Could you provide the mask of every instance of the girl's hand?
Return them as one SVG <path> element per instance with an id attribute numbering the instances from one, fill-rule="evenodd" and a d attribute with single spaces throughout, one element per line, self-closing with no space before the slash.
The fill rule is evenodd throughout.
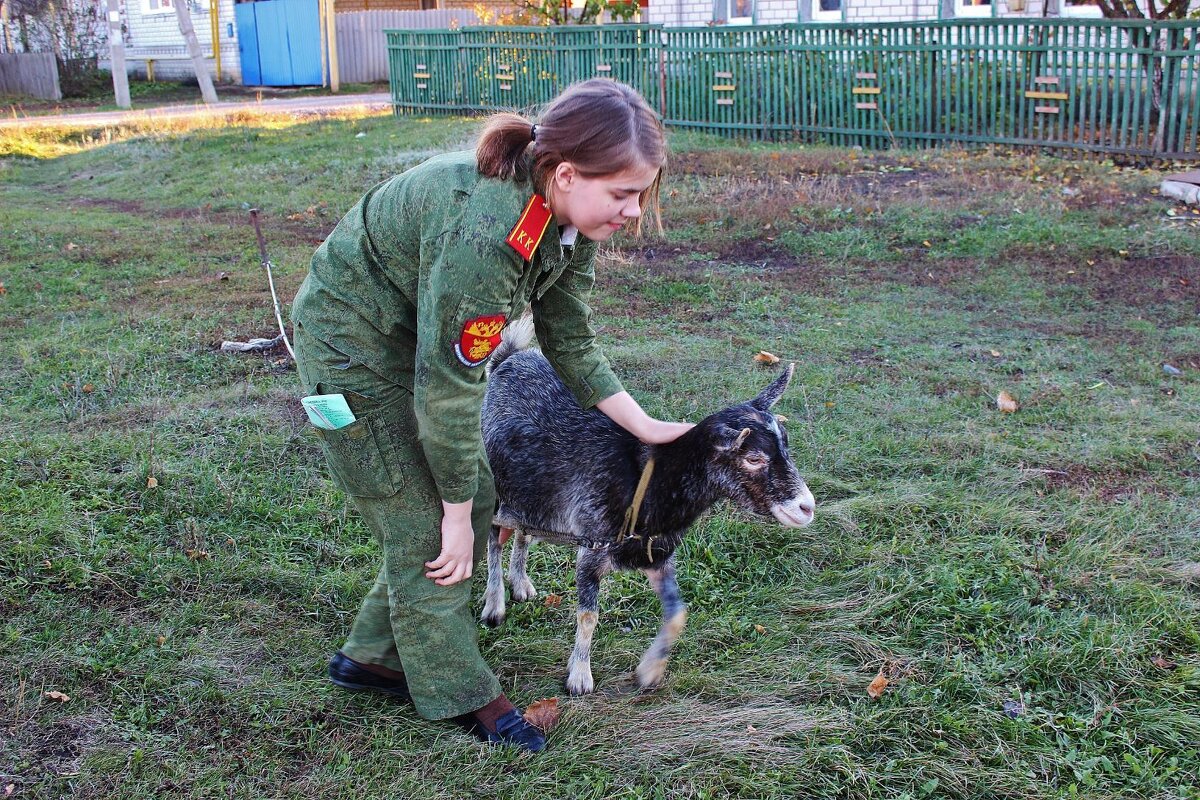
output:
<path id="1" fill-rule="evenodd" d="M 472 500 L 461 503 L 450 504 L 443 501 L 444 514 L 441 526 L 441 553 L 432 561 L 424 563 L 429 570 L 425 575 L 439 585 L 449 586 L 467 579 L 472 575 L 474 558 L 473 554 L 474 540 L 474 532 L 471 523 Z"/>
<path id="2" fill-rule="evenodd" d="M 637 402 L 627 392 L 622 391 L 600 401 L 596 406 L 599 410 L 623 428 L 646 444 L 663 444 L 673 441 L 693 427 L 692 423 L 675 423 L 658 420 L 647 415 Z"/>
<path id="3" fill-rule="evenodd" d="M 665 444 L 673 441 L 695 426 L 691 423 L 675 423 L 649 418 L 637 435 L 640 440 L 647 444 Z"/>

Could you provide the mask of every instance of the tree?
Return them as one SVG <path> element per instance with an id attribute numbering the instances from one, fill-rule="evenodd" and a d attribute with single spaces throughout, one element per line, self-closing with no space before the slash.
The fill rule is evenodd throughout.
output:
<path id="1" fill-rule="evenodd" d="M 1184 19 L 1188 17 L 1191 0 L 1166 0 L 1165 4 L 1160 9 L 1154 0 L 1146 0 L 1146 10 L 1142 9 L 1135 0 L 1096 0 L 1105 18 L 1116 19 L 1152 19 L 1157 20 Z"/>
<path id="2" fill-rule="evenodd" d="M 1140 59 L 1151 84 L 1150 96 L 1153 122 L 1156 126 L 1154 149 L 1162 149 L 1170 120 L 1164 118 L 1163 112 L 1177 88 L 1179 82 L 1180 58 L 1175 58 L 1164 68 L 1165 59 L 1160 53 L 1165 50 L 1189 49 L 1195 46 L 1195 41 L 1188 41 L 1183 29 L 1160 31 L 1148 26 L 1128 29 L 1131 43 L 1142 51 Z M 1096 0 L 1104 16 L 1109 19 L 1181 20 L 1188 17 L 1191 0 L 1167 0 L 1160 8 L 1155 0 L 1145 0 L 1146 8 L 1142 9 L 1137 0 Z"/>
<path id="3" fill-rule="evenodd" d="M 578 9 L 573 8 L 571 0 L 519 0 L 518 6 L 535 20 L 536 24 L 552 25 L 573 24 L 595 24 L 606 9 L 610 12 L 614 20 L 625 22 L 631 21 L 640 9 L 636 0 L 584 0 L 583 6 Z"/>
<path id="4" fill-rule="evenodd" d="M 17 20 L 20 48 L 27 52 L 53 52 L 56 56 L 63 93 L 68 96 L 85 92 L 98 76 L 97 59 L 107 44 L 107 27 L 102 4 L 91 0 L 3 0 L 10 19 Z"/>

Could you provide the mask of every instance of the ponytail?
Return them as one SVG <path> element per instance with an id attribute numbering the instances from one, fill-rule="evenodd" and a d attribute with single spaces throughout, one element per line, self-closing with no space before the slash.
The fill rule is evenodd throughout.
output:
<path id="1" fill-rule="evenodd" d="M 502 112 L 489 117 L 480 136 L 476 151 L 479 172 L 490 178 L 525 180 L 528 176 L 525 154 L 527 148 L 533 141 L 533 124 L 516 113 Z"/>

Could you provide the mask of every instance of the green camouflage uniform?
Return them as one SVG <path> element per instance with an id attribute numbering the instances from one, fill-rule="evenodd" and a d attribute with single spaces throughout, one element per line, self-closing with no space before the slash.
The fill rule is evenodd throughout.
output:
<path id="1" fill-rule="evenodd" d="M 467 321 L 501 314 L 512 321 L 531 304 L 541 348 L 582 406 L 588 408 L 623 388 L 595 344 L 587 300 L 594 281 L 595 243 L 581 237 L 573 249 L 563 250 L 554 218 L 529 263 L 505 242 L 534 191 L 530 184 L 481 177 L 472 152 L 438 156 L 369 190 L 317 250 L 292 308 L 298 369 L 306 394 L 344 394 L 358 421 L 336 431 L 317 430 L 333 476 L 372 529 L 383 551 L 383 566 L 355 621 L 343 653 L 351 659 L 404 671 L 418 713 L 435 720 L 476 710 L 500 695 L 500 685 L 479 654 L 476 623 L 470 608 L 470 580 L 444 587 L 425 577 L 425 563 L 440 554 L 442 503 L 472 500 L 476 564 L 483 558 L 496 497 L 482 444 L 479 414 L 485 387 L 483 362 L 472 367 L 455 352 Z"/>

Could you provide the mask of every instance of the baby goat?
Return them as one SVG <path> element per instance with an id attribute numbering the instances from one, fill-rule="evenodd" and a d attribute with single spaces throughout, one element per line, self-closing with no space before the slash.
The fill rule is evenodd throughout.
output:
<path id="1" fill-rule="evenodd" d="M 515 601 L 530 600 L 537 594 L 526 573 L 527 552 L 533 538 L 579 546 L 576 568 L 578 600 L 576 642 L 568 666 L 567 690 L 574 696 L 594 691 L 589 649 L 597 620 L 600 578 L 614 569 L 641 569 L 662 603 L 664 624 L 637 667 L 638 684 L 647 688 L 661 682 L 671 648 L 685 626 L 687 612 L 676 581 L 674 555 L 691 523 L 722 498 L 761 516 L 772 516 L 787 527 L 803 527 L 813 519 L 814 499 L 789 456 L 787 435 L 770 410 L 787 388 L 795 366 L 791 365 L 754 399 L 709 416 L 677 440 L 665 445 L 645 445 L 597 410 L 583 411 L 540 353 L 527 349 L 531 327 L 524 320 L 513 325 L 492 359 L 482 415 L 484 441 L 501 502 L 488 546 L 488 579 L 482 620 L 495 627 L 505 616 L 504 588 L 501 576 L 501 527 L 516 530 L 507 578 Z"/>

